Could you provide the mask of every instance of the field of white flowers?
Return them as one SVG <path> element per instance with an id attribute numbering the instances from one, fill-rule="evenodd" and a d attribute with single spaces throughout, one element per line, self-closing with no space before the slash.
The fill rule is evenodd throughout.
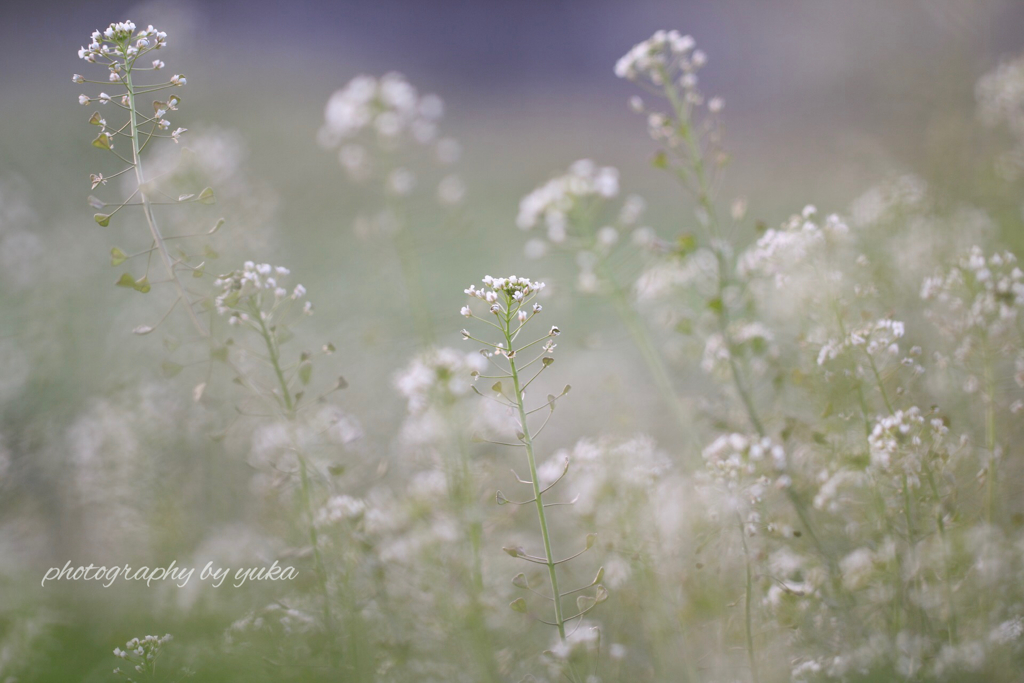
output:
<path id="1" fill-rule="evenodd" d="M 44 87 L 60 91 L 78 127 L 60 133 L 76 182 L 42 189 L 0 163 L 0 646 L 0 682 L 73 681 L 701 682 L 1020 681 L 1024 667 L 1024 276 L 1020 190 L 1024 172 L 1024 58 L 1008 57 L 975 81 L 968 137 L 980 141 L 973 173 L 993 189 L 954 202 L 913 171 L 886 172 L 840 207 L 808 195 L 772 225 L 725 180 L 736 161 L 725 125 L 730 94 L 705 85 L 701 40 L 671 26 L 636 38 L 607 69 L 608 88 L 624 87 L 637 134 L 623 145 L 663 183 L 650 191 L 600 158 L 601 140 L 538 177 L 517 203 L 484 210 L 500 228 L 476 224 L 473 155 L 445 98 L 388 69 L 347 78 L 318 106 L 319 120 L 294 120 L 309 148 L 281 151 L 270 128 L 253 139 L 223 121 L 194 121 L 189 112 L 202 71 L 176 69 L 175 35 L 138 13 L 81 36 L 77 70 Z M 293 182 L 274 188 L 247 150 L 265 145 L 288 156 Z M 64 226 L 40 227 L 49 196 L 74 196 L 80 209 Z M 302 221 L 327 223 L 347 238 L 308 242 L 298 264 L 289 261 L 289 239 L 317 239 Z M 332 187 L 332 205 L 303 206 L 305 182 Z M 326 161 L 330 176 L 309 180 L 300 168 Z M 199 573 L 208 565 L 232 570 L 222 584 Z M 40 139 L 38 160 L 58 152 Z"/>

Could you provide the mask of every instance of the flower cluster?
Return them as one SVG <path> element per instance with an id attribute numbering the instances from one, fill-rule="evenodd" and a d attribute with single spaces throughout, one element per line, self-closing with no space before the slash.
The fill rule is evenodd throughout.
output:
<path id="1" fill-rule="evenodd" d="M 700 125 L 694 125 L 694 109 L 705 105 L 705 98 L 698 89 L 698 70 L 706 64 L 707 58 L 703 51 L 696 49 L 693 38 L 674 31 L 656 31 L 651 38 L 636 45 L 616 63 L 615 72 L 618 77 L 637 82 L 667 99 L 671 111 L 665 112 L 648 108 L 641 96 L 633 96 L 630 100 L 630 107 L 635 113 L 646 114 L 648 132 L 651 138 L 667 147 L 671 154 L 663 152 L 656 157 L 655 165 L 664 168 L 673 167 L 684 181 L 693 188 L 706 182 L 703 160 L 705 153 L 717 149 L 720 139 L 718 116 L 725 104 L 721 97 L 714 97 L 707 101 L 707 113 L 711 115 Z M 724 161 L 722 154 L 714 154 L 715 161 Z M 688 167 L 695 164 L 700 168 L 696 173 Z"/>
<path id="2" fill-rule="evenodd" d="M 517 223 L 519 229 L 528 230 L 544 223 L 549 241 L 558 244 L 564 242 L 568 235 L 574 212 L 585 209 L 585 202 L 592 198 L 611 199 L 619 194 L 619 173 L 614 167 L 601 167 L 588 159 L 582 159 L 572 164 L 566 174 L 554 178 L 525 196 L 520 202 Z"/>
<path id="3" fill-rule="evenodd" d="M 991 337 L 1012 330 L 1024 304 L 1024 273 L 1018 265 L 1016 257 L 1010 252 L 995 253 L 987 257 L 980 247 L 975 246 L 959 260 L 958 264 L 945 274 L 926 278 L 921 288 L 921 297 L 926 300 L 932 300 L 941 305 L 941 309 L 932 313 L 933 319 L 949 332 L 957 336 L 965 335 L 973 331 L 986 334 Z"/>
<path id="4" fill-rule="evenodd" d="M 510 318 L 514 316 L 518 317 L 520 323 L 541 312 L 542 308 L 541 304 L 535 302 L 529 310 L 526 305 L 535 298 L 547 285 L 542 282 L 534 282 L 527 278 L 523 278 L 513 275 L 506 278 L 494 278 L 486 275 L 482 280 L 486 287 L 477 289 L 473 284 L 464 290 L 465 294 L 482 300 L 491 305 L 489 311 L 493 314 Z M 460 312 L 464 317 L 475 317 L 469 306 L 464 306 Z"/>
<path id="5" fill-rule="evenodd" d="M 733 433 L 719 436 L 703 450 L 702 455 L 708 471 L 716 482 L 735 489 L 748 479 L 767 472 L 784 472 L 787 465 L 785 449 L 769 437 L 751 436 L 738 433 Z M 755 486 L 750 494 L 753 500 L 759 499 L 763 493 L 763 486 Z M 782 474 L 776 482 L 781 487 L 787 486 L 789 482 L 786 476 Z"/>
<path id="6" fill-rule="evenodd" d="M 872 466 L 886 473 L 898 473 L 907 477 L 910 486 L 919 486 L 922 467 L 930 459 L 946 453 L 945 441 L 950 429 L 939 416 L 927 417 L 918 407 L 914 406 L 904 410 L 899 410 L 878 419 L 868 436 Z"/>
<path id="7" fill-rule="evenodd" d="M 632 80 L 646 79 L 659 86 L 670 80 L 679 70 L 685 75 L 692 74 L 706 63 L 706 55 L 701 51 L 695 49 L 696 43 L 690 35 L 682 35 L 678 30 L 658 30 L 648 39 L 637 44 L 617 61 L 614 70 L 616 77 Z"/>
<path id="8" fill-rule="evenodd" d="M 250 260 L 243 264 L 243 268 L 223 275 L 214 281 L 214 285 L 222 290 L 215 300 L 216 310 L 222 315 L 231 314 L 230 322 L 233 324 L 248 321 L 251 313 L 257 311 L 266 316 L 274 312 L 286 302 L 302 299 L 306 293 L 305 287 L 297 283 L 290 291 L 283 286 L 283 281 L 290 273 L 289 269 L 279 266 L 275 267 L 268 264 L 256 264 Z M 307 314 L 312 314 L 312 303 L 306 300 L 302 311 Z M 270 306 L 270 311 L 263 311 L 266 305 Z"/>
<path id="9" fill-rule="evenodd" d="M 325 122 L 319 133 L 320 146 L 331 149 L 339 147 L 338 156 L 341 166 L 352 181 L 363 181 L 378 175 L 389 194 L 399 197 L 409 195 L 417 187 L 417 175 L 408 166 L 409 159 L 396 160 L 393 154 L 405 140 L 411 140 L 415 146 L 431 148 L 438 165 L 450 166 L 460 157 L 460 145 L 450 137 L 440 137 L 438 127 L 444 112 L 444 104 L 439 96 L 432 94 L 421 95 L 400 73 L 391 72 L 379 78 L 367 75 L 359 75 L 331 96 L 325 108 Z M 450 174 L 443 177 L 437 185 L 437 200 L 446 205 L 458 205 L 465 197 L 465 185 L 459 176 Z"/>
<path id="10" fill-rule="evenodd" d="M 400 74 L 392 72 L 381 77 L 357 76 L 330 97 L 324 113 L 325 122 L 318 134 L 318 141 L 326 148 L 338 148 L 338 160 L 349 179 L 358 182 L 374 179 L 379 182 L 387 195 L 393 198 L 409 197 L 422 182 L 420 176 L 425 172 L 415 169 L 412 153 L 418 150 L 428 150 L 437 166 L 448 167 L 456 163 L 461 155 L 460 143 L 451 137 L 441 137 L 438 128 L 445 109 L 443 101 L 435 94 L 421 95 L 413 85 Z M 442 206 L 453 207 L 462 203 L 466 195 L 466 186 L 459 174 L 443 171 L 444 175 L 436 183 L 436 199 Z M 413 143 L 402 146 L 407 139 Z M 363 216 L 359 222 L 368 222 Z"/>
<path id="11" fill-rule="evenodd" d="M 365 514 L 367 507 L 365 500 L 346 495 L 337 495 L 329 498 L 317 514 L 317 526 L 324 526 L 344 521 L 357 520 Z"/>
<path id="12" fill-rule="evenodd" d="M 819 248 L 831 239 L 840 239 L 848 233 L 848 227 L 837 214 L 829 214 L 821 224 L 815 220 L 817 208 L 808 204 L 800 214 L 791 216 L 780 228 L 766 230 L 756 243 L 739 256 L 737 266 L 739 274 L 749 277 L 764 277 L 773 279 L 778 288 L 782 288 L 794 266 L 805 264 Z"/>
<path id="13" fill-rule="evenodd" d="M 125 661 L 132 666 L 135 674 L 144 674 L 151 677 L 156 669 L 156 660 L 161 650 L 162 646 L 171 641 L 173 637 L 170 633 L 163 636 L 148 635 L 143 638 L 133 638 L 126 642 L 125 650 L 118 647 L 113 650 L 114 656 Z M 135 683 L 130 673 L 123 671 L 119 667 L 114 669 L 114 673 L 122 676 L 131 683 Z"/>
<path id="14" fill-rule="evenodd" d="M 104 58 L 111 62 L 119 58 L 125 58 L 133 61 L 150 51 L 166 46 L 167 33 L 156 29 L 151 25 L 135 33 L 136 25 L 131 21 L 111 23 L 104 31 L 94 31 L 88 46 L 81 47 L 78 52 L 79 58 L 91 63 L 95 63 Z"/>
<path id="15" fill-rule="evenodd" d="M 517 226 L 526 232 L 538 228 L 544 229 L 544 238 L 530 238 L 524 248 L 527 258 L 541 258 L 552 248 L 573 253 L 579 270 L 578 285 L 582 292 L 596 292 L 601 283 L 614 277 L 608 262 L 615 249 L 629 243 L 646 248 L 656 246 L 657 239 L 653 229 L 640 224 L 646 208 L 646 200 L 635 194 L 627 195 L 617 208 L 611 201 L 619 195 L 619 173 L 614 167 L 600 167 L 588 158 L 572 163 L 567 172 L 538 187 L 520 200 Z M 631 240 L 623 240 L 624 236 L 631 235 Z M 613 284 L 613 290 L 621 287 Z"/>
<path id="16" fill-rule="evenodd" d="M 378 79 L 368 75 L 358 76 L 332 95 L 325 108 L 325 126 L 320 139 L 331 146 L 355 137 L 365 130 L 373 130 L 381 141 L 394 141 L 407 134 L 422 145 L 432 142 L 437 138 L 437 123 L 444 113 L 443 101 L 435 94 L 421 95 L 400 73 L 391 72 Z"/>
<path id="17" fill-rule="evenodd" d="M 724 375 L 730 372 L 730 361 L 736 356 L 746 356 L 751 364 L 751 369 L 760 375 L 766 368 L 765 361 L 778 355 L 778 349 L 774 346 L 775 334 L 767 326 L 757 321 L 742 322 L 736 321 L 726 331 L 709 334 L 706 339 L 701 364 L 702 369 L 705 373 Z"/>
<path id="18" fill-rule="evenodd" d="M 830 340 L 822 346 L 818 354 L 817 363 L 820 366 L 837 358 L 845 352 L 854 349 L 861 349 L 870 356 L 885 356 L 894 357 L 899 354 L 899 340 L 905 336 L 905 327 L 903 322 L 886 318 L 875 321 L 850 332 L 841 340 Z"/>
<path id="19" fill-rule="evenodd" d="M 474 377 L 484 371 L 487 365 L 486 359 L 478 353 L 468 353 L 450 348 L 439 348 L 429 350 L 417 356 L 395 378 L 394 383 L 399 392 L 406 400 L 410 414 L 415 415 L 422 413 L 436 400 L 449 404 L 456 399 L 469 393 L 472 384 L 466 377 Z"/>
<path id="20" fill-rule="evenodd" d="M 122 107 L 128 109 L 134 107 L 134 98 L 138 91 L 138 84 L 133 88 L 131 73 L 138 71 L 154 71 L 164 68 L 164 61 L 157 59 L 148 67 L 139 66 L 136 62 L 143 55 L 166 45 L 166 33 L 155 29 L 152 25 L 135 33 L 135 23 L 127 21 L 111 24 L 104 32 L 94 31 L 90 45 L 79 50 L 79 58 L 91 63 L 104 63 L 109 69 L 109 82 L 123 85 L 127 91 L 113 96 L 103 91 L 95 96 L 79 95 L 78 100 L 81 105 L 88 105 L 94 102 L 106 105 L 119 98 Z M 136 136 L 134 126 L 152 124 L 153 130 L 149 132 L 149 138 L 156 136 L 156 130 L 170 131 L 171 123 L 165 117 L 168 111 L 175 111 L 181 99 L 174 95 L 165 101 L 153 101 L 154 116 L 140 115 L 132 129 L 125 133 L 123 128 L 108 131 L 106 119 L 96 111 L 90 119 L 90 123 L 100 127 L 99 135 L 93 144 L 102 149 L 113 149 L 115 137 L 119 135 Z M 165 83 L 147 86 L 145 92 L 150 93 L 166 88 L 184 86 L 188 79 L 176 73 Z M 177 143 L 186 129 L 179 127 L 165 136 Z M 75 73 L 71 79 L 76 83 L 97 83 Z M 101 174 L 93 175 L 93 187 L 107 182 Z"/>

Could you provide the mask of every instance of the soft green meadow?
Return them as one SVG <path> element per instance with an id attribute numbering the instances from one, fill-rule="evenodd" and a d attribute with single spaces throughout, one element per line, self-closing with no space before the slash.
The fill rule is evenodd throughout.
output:
<path id="1" fill-rule="evenodd" d="M 0 622 L 0 681 L 668 681 L 768 683 L 776 681 L 1017 681 L 1024 662 L 1024 511 L 1020 500 L 1024 399 L 1024 235 L 1019 197 L 1024 169 L 1024 57 L 972 75 L 972 100 L 947 104 L 956 130 L 934 135 L 935 150 L 969 138 L 970 150 L 879 169 L 867 183 L 822 180 L 745 160 L 728 135 L 729 97 L 707 73 L 700 36 L 660 29 L 607 65 L 607 84 L 631 125 L 597 108 L 585 121 L 567 104 L 564 122 L 544 125 L 482 108 L 466 113 L 386 65 L 313 91 L 271 73 L 281 96 L 223 97 L 199 61 L 177 51 L 174 32 L 127 20 L 83 37 L 76 70 L 2 105 L 35 132 L 0 162 Z M 33 114 L 32 95 L 60 103 Z M 629 131 L 599 140 L 590 130 Z"/>

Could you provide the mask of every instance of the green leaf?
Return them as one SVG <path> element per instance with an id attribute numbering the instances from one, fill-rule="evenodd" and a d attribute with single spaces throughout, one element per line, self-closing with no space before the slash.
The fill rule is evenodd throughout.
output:
<path id="1" fill-rule="evenodd" d="M 98 111 L 95 111 L 89 119 L 89 123 L 93 125 L 102 125 L 102 121 L 103 121 L 102 117 Z"/>
<path id="2" fill-rule="evenodd" d="M 110 136 L 105 133 L 100 133 L 97 137 L 92 143 L 93 146 L 100 149 L 111 150 L 111 145 Z"/>
<path id="3" fill-rule="evenodd" d="M 545 356 L 547 357 L 542 358 L 542 365 L 545 367 L 549 366 L 554 363 L 554 358 L 549 356 Z"/>
<path id="4" fill-rule="evenodd" d="M 492 385 L 491 389 L 495 392 L 500 394 L 502 391 L 502 385 L 500 381 L 499 381 Z"/>
<path id="5" fill-rule="evenodd" d="M 168 378 L 173 377 L 180 373 L 183 368 L 182 365 L 169 361 L 164 361 L 161 365 L 161 369 L 164 376 Z"/>
<path id="6" fill-rule="evenodd" d="M 110 215 L 101 213 L 94 214 L 94 219 L 100 226 L 107 227 L 110 221 Z"/>
<path id="7" fill-rule="evenodd" d="M 300 364 L 298 371 L 298 376 L 303 385 L 308 385 L 311 379 L 313 366 L 310 362 L 307 361 Z"/>
<path id="8" fill-rule="evenodd" d="M 227 346 L 221 346 L 212 349 L 210 353 L 211 359 L 223 362 L 227 362 L 228 358 L 228 350 Z"/>
<path id="9" fill-rule="evenodd" d="M 193 278 L 202 278 L 205 273 L 205 268 L 204 264 L 201 264 L 195 268 L 192 272 Z"/>
<path id="10" fill-rule="evenodd" d="M 135 290 L 141 293 L 148 293 L 151 289 L 151 287 L 147 276 L 144 277 L 136 281 L 133 286 Z"/>
<path id="11" fill-rule="evenodd" d="M 123 273 L 119 279 L 115 284 L 120 287 L 133 288 L 135 287 L 135 279 L 128 273 Z"/>
<path id="12" fill-rule="evenodd" d="M 207 204 L 207 205 L 215 203 L 215 198 L 213 190 L 209 187 L 206 187 L 198 196 L 198 201 L 203 204 Z"/>
<path id="13" fill-rule="evenodd" d="M 522 573 L 518 573 L 512 580 L 512 584 L 516 587 L 526 589 L 529 587 L 528 582 L 526 576 Z"/>
<path id="14" fill-rule="evenodd" d="M 208 245 L 206 245 L 203 252 L 204 256 L 208 259 L 213 260 L 218 258 L 219 254 Z"/>
<path id="15" fill-rule="evenodd" d="M 527 611 L 527 606 L 526 601 L 522 598 L 518 598 L 511 602 L 509 606 L 513 611 L 525 614 Z"/>
<path id="16" fill-rule="evenodd" d="M 117 266 L 127 260 L 127 257 L 122 250 L 117 247 L 113 247 L 111 250 L 111 260 L 112 266 Z"/>
<path id="17" fill-rule="evenodd" d="M 723 300 L 719 297 L 715 297 L 709 300 L 707 305 L 708 309 L 716 313 L 722 313 L 724 310 L 724 305 Z"/>
<path id="18" fill-rule="evenodd" d="M 656 168 L 663 169 L 667 168 L 669 164 L 667 154 L 663 151 L 658 151 L 655 155 L 652 160 L 652 166 Z"/>

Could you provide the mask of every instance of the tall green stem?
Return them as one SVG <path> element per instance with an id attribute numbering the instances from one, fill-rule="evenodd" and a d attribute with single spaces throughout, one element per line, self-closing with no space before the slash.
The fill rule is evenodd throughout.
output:
<path id="1" fill-rule="evenodd" d="M 308 468 L 305 456 L 296 448 L 295 452 L 299 463 L 301 491 L 303 503 L 309 526 L 308 533 L 314 557 L 319 586 L 322 594 L 325 629 L 329 637 L 333 638 L 333 621 L 327 584 L 326 568 L 321 555 L 315 521 Z M 267 327 L 259 307 L 253 304 L 252 309 L 254 318 L 258 321 L 261 333 L 268 351 L 268 356 L 279 383 L 289 428 L 294 418 L 294 402 L 279 360 L 279 351 L 273 337 Z M 332 665 L 334 657 L 334 645 L 332 641 L 328 650 Z"/>
<path id="2" fill-rule="evenodd" d="M 503 331 L 510 354 L 508 359 L 515 392 L 515 400 L 522 432 L 522 440 L 527 453 L 530 475 L 545 552 L 545 565 L 547 565 L 554 606 L 555 622 L 561 639 L 565 640 L 565 630 L 555 562 L 552 551 L 550 537 L 539 480 L 532 438 L 530 432 L 519 375 L 513 353 L 512 308 L 512 298 L 508 297 L 505 309 Z"/>
<path id="3" fill-rule="evenodd" d="M 997 463 L 996 459 L 995 390 L 994 370 L 988 341 L 986 338 L 984 353 L 984 376 L 986 396 L 985 420 L 986 448 L 988 452 L 989 461 L 988 472 L 986 478 L 986 520 L 990 525 L 993 521 L 995 504 L 997 475 L 996 470 Z"/>
<path id="4" fill-rule="evenodd" d="M 140 136 L 137 124 L 137 110 L 131 73 L 132 69 L 131 64 L 126 64 L 124 81 L 128 94 L 128 105 L 130 116 L 130 133 L 133 157 L 133 164 L 144 214 L 152 237 L 165 267 L 177 290 L 192 323 L 201 336 L 206 337 L 208 333 L 197 316 L 187 291 L 178 274 L 156 221 L 147 189 L 140 153 Z"/>
<path id="5" fill-rule="evenodd" d="M 752 610 L 753 582 L 751 561 L 742 519 L 738 517 L 740 537 L 745 560 L 745 605 L 744 610 L 745 632 L 749 664 L 751 669 L 751 678 L 753 683 L 759 683 L 759 678 L 753 634 L 752 621 Z"/>

